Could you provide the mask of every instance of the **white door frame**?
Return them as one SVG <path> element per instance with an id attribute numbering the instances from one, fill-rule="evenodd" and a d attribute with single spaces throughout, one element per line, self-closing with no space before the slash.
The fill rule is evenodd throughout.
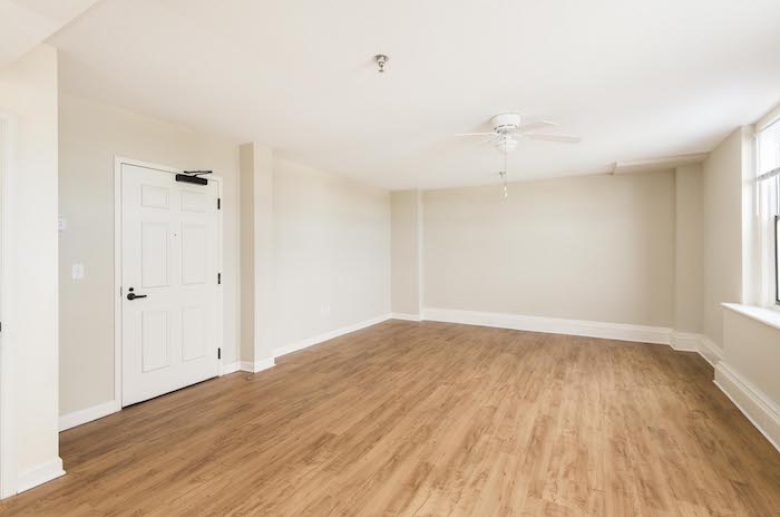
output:
<path id="1" fill-rule="evenodd" d="M 172 174 L 183 174 L 183 170 L 167 166 L 116 156 L 114 181 L 115 193 L 115 213 L 114 217 L 115 229 L 114 233 L 115 237 L 114 257 L 115 261 L 114 303 L 115 357 L 115 377 L 114 400 L 116 407 L 122 408 L 122 294 L 121 290 L 122 270 L 122 165 L 136 166 Z M 217 345 L 223 352 L 219 367 L 221 377 L 224 366 L 224 293 L 223 284 L 218 286 L 217 305 L 217 322 L 216 326 L 218 339 Z M 222 274 L 223 282 L 225 277 L 223 266 L 223 210 L 217 210 L 217 241 L 218 247 L 217 268 Z M 211 174 L 208 179 L 217 183 L 219 199 L 223 197 L 223 177 Z"/>
<path id="2" fill-rule="evenodd" d="M 17 469 L 15 439 L 15 430 L 12 425 L 14 409 L 14 355 L 17 344 L 15 339 L 14 294 L 14 257 L 13 253 L 15 240 L 13 220 L 12 216 L 14 199 L 12 193 L 16 171 L 14 154 L 17 140 L 18 123 L 15 117 L 0 112 L 0 145 L 3 149 L 3 159 L 0 163 L 0 321 L 3 327 L 0 336 L 0 499 L 16 495 Z"/>

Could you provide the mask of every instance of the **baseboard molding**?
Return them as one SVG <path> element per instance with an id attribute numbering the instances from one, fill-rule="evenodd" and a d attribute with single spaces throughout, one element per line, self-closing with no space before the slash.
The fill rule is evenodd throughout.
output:
<path id="1" fill-rule="evenodd" d="M 279 357 L 291 353 L 296 352 L 317 344 L 378 324 L 393 318 L 391 314 L 385 314 L 359 323 L 347 326 L 306 339 L 277 348 L 273 350 L 273 357 Z"/>
<path id="2" fill-rule="evenodd" d="M 252 373 L 257 373 L 275 367 L 275 362 L 274 358 L 268 358 L 262 360 L 256 361 L 252 366 Z"/>
<path id="3" fill-rule="evenodd" d="M 117 412 L 121 410 L 121 404 L 117 401 L 111 401 L 85 409 L 60 416 L 59 421 L 59 431 L 62 432 L 105 417 Z M 269 358 L 255 363 L 247 362 L 234 362 L 222 366 L 221 375 L 226 375 L 240 371 L 244 371 L 252 373 L 256 373 L 273 367 L 275 363 L 273 358 Z"/>
<path id="4" fill-rule="evenodd" d="M 228 375 L 237 372 L 241 370 L 241 361 L 235 361 L 235 362 L 222 365 L 221 370 L 221 376 Z"/>
<path id="5" fill-rule="evenodd" d="M 20 493 L 36 487 L 66 474 L 63 468 L 62 460 L 58 457 L 48 462 L 38 466 L 23 473 L 18 476 L 16 481 L 15 492 Z"/>
<path id="6" fill-rule="evenodd" d="M 434 308 L 426 308 L 420 321 L 432 321 L 485 326 L 524 331 L 582 336 L 606 339 L 670 345 L 675 351 L 688 352 L 697 352 L 714 367 L 722 360 L 722 350 L 703 334 L 675 331 L 671 328 L 639 325 L 578 320 L 496 313 L 491 313 Z M 394 319 L 404 319 L 397 317 L 393 314 Z"/>
<path id="7" fill-rule="evenodd" d="M 694 333 L 676 332 L 668 328 L 526 316 L 429 308 L 424 311 L 424 320 L 494 327 L 525 331 L 575 335 L 617 340 L 664 344 L 670 345 L 674 350 L 698 353 L 715 368 L 715 383 L 774 447 L 780 452 L 780 407 L 759 389 L 723 362 L 722 349 L 706 336 Z"/>
<path id="8" fill-rule="evenodd" d="M 422 319 L 432 321 L 476 325 L 534 332 L 574 335 L 607 339 L 646 343 L 671 344 L 672 328 L 588 321 L 494 313 L 477 312 L 434 308 L 426 308 Z"/>
<path id="9" fill-rule="evenodd" d="M 676 332 L 676 331 L 671 334 L 670 346 L 676 351 L 695 352 L 700 352 L 700 343 L 702 336 L 696 333 Z"/>
<path id="10" fill-rule="evenodd" d="M 706 336 L 702 334 L 682 332 L 672 332 L 670 345 L 675 351 L 688 352 L 696 352 L 714 368 L 719 364 L 722 359 L 722 349 Z"/>
<path id="11" fill-rule="evenodd" d="M 422 321 L 422 317 L 417 314 L 395 313 L 390 314 L 390 319 L 406 321 L 418 322 Z"/>
<path id="12" fill-rule="evenodd" d="M 107 416 L 121 410 L 121 404 L 117 401 L 110 401 L 81 410 L 64 415 L 59 417 L 59 432 L 65 431 Z"/>
<path id="13" fill-rule="evenodd" d="M 715 368 L 722 361 L 723 352 L 721 348 L 717 346 L 714 342 L 704 335 L 699 335 L 699 349 L 698 351 L 701 356 Z"/>
<path id="14" fill-rule="evenodd" d="M 780 452 L 780 408 L 770 398 L 754 385 L 743 377 L 725 362 L 721 361 L 715 368 L 715 383 L 770 443 Z"/>
<path id="15" fill-rule="evenodd" d="M 239 367 L 236 371 L 241 371 L 251 373 L 257 373 L 271 368 L 275 366 L 274 358 L 269 358 L 261 360 L 255 362 L 247 361 L 242 361 L 238 363 Z"/>

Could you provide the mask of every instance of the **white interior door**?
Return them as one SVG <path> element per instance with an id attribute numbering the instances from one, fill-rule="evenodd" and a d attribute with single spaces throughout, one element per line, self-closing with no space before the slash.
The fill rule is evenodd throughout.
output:
<path id="1" fill-rule="evenodd" d="M 122 405 L 127 406 L 219 375 L 217 324 L 218 320 L 218 261 L 217 220 L 218 187 L 214 180 L 203 186 L 175 181 L 175 174 L 143 167 L 123 164 L 122 169 Z"/>

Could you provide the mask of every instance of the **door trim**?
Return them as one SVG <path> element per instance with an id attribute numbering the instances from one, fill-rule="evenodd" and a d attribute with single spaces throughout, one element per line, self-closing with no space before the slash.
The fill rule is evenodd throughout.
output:
<path id="1" fill-rule="evenodd" d="M 114 393 L 114 401 L 117 407 L 122 408 L 122 300 L 121 293 L 122 269 L 122 166 L 127 165 L 141 167 L 171 174 L 183 174 L 183 170 L 172 167 L 121 157 L 115 156 L 114 189 L 114 237 L 114 343 L 115 366 L 114 375 L 115 380 Z M 224 282 L 217 288 L 217 321 L 216 325 L 218 339 L 217 346 L 224 351 Z M 223 210 L 217 210 L 217 241 L 218 245 L 217 268 L 225 278 L 223 254 L 224 250 Z M 211 174 L 208 179 L 217 182 L 219 199 L 223 197 L 223 177 Z M 219 366 L 219 376 L 223 375 L 225 362 L 223 353 Z"/>
<path id="2" fill-rule="evenodd" d="M 0 321 L 4 325 L 0 337 L 0 499 L 12 496 L 18 492 L 17 485 L 18 478 L 15 439 L 15 431 L 12 425 L 15 406 L 13 398 L 14 390 L 14 352 L 17 345 L 14 339 L 14 267 L 13 254 L 15 234 L 12 220 L 14 197 L 12 193 L 16 171 L 15 151 L 17 139 L 18 123 L 16 117 L 0 112 L 0 144 L 3 148 L 2 161 L 0 165 Z"/>

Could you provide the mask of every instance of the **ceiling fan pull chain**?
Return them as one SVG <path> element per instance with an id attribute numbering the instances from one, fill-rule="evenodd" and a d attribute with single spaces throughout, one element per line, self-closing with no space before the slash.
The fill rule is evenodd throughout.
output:
<path id="1" fill-rule="evenodd" d="M 505 200 L 508 198 L 508 194 L 507 173 L 508 169 L 507 160 L 507 153 L 505 150 L 504 155 L 504 166 L 502 174 L 503 182 L 503 188 L 502 199 Z"/>

